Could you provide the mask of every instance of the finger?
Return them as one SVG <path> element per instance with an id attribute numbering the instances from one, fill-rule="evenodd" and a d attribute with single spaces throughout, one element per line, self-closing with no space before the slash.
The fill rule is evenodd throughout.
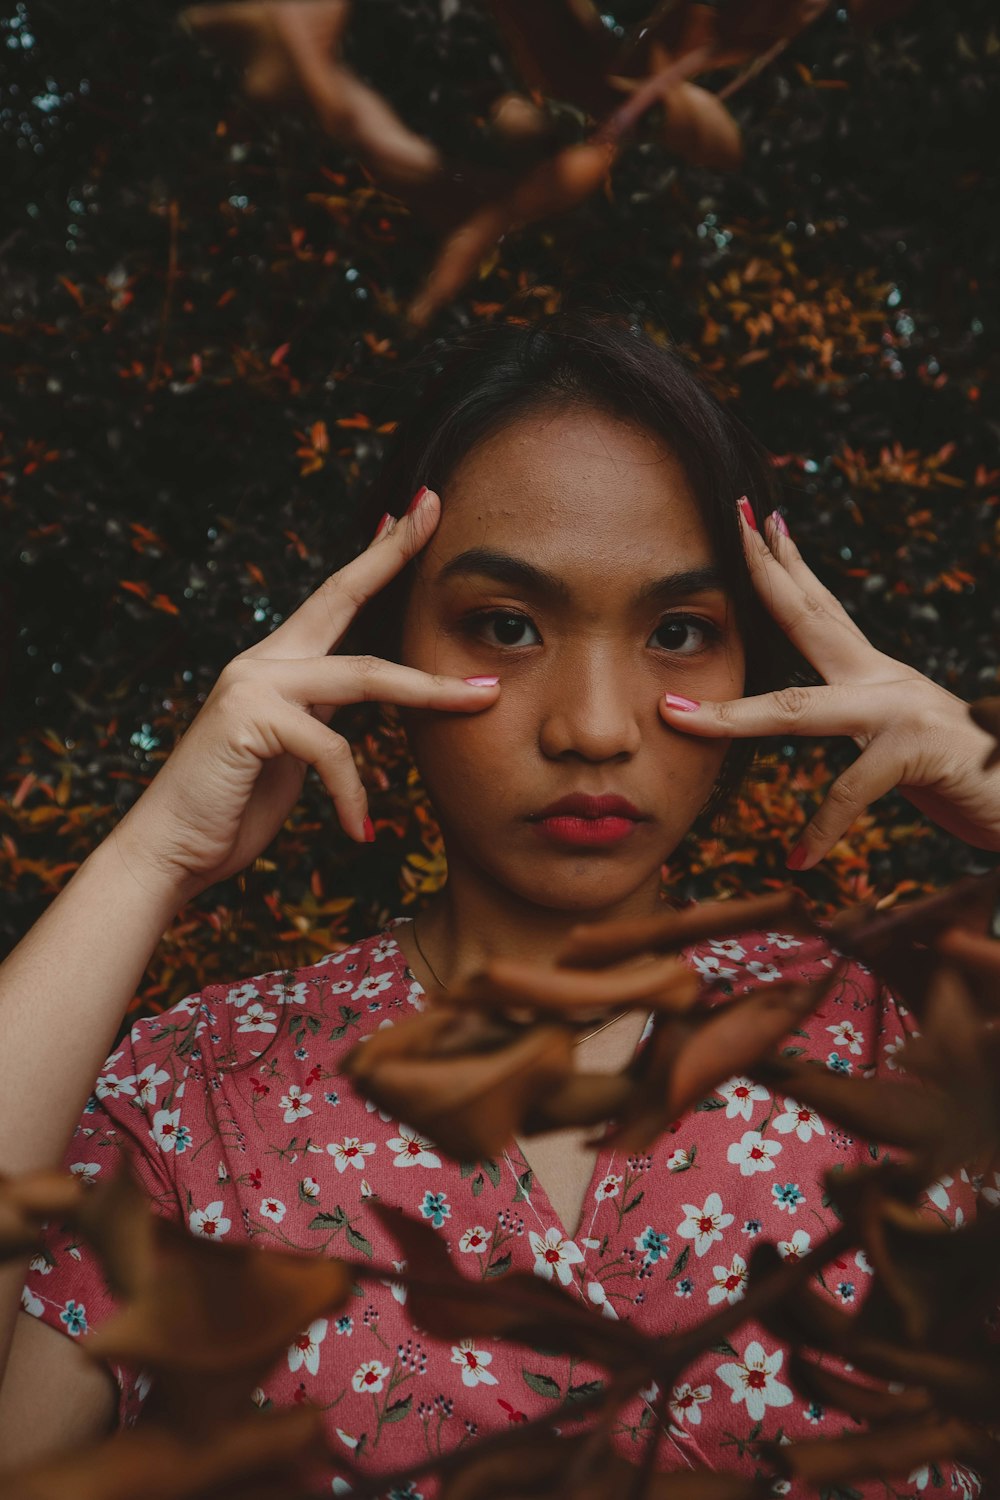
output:
<path id="1" fill-rule="evenodd" d="M 740 521 L 748 564 L 754 586 L 765 607 L 802 655 L 827 679 L 854 676 L 868 664 L 868 656 L 875 651 L 860 633 L 848 627 L 826 607 L 821 590 L 801 586 L 772 554 L 763 536 L 750 526 L 741 507 Z"/>
<path id="2" fill-rule="evenodd" d="M 903 684 L 884 683 L 857 685 L 789 686 L 769 693 L 730 700 L 700 702 L 669 693 L 659 699 L 661 716 L 674 728 L 710 738 L 766 737 L 776 735 L 848 735 L 863 745 L 892 718 Z"/>
<path id="3" fill-rule="evenodd" d="M 898 749 L 888 739 L 880 739 L 873 742 L 844 773 L 833 782 L 821 806 L 807 824 L 787 861 L 788 867 L 795 870 L 810 869 L 827 854 L 870 804 L 896 787 L 904 773 L 904 760 Z"/>
<path id="4" fill-rule="evenodd" d="M 242 655 L 265 658 L 314 657 L 334 650 L 362 606 L 390 582 L 425 544 L 432 534 L 440 517 L 440 500 L 436 492 L 427 489 L 415 507 L 397 520 L 391 517 L 365 550 L 343 568 L 331 575 L 279 626 L 266 637 L 252 646 Z"/>
<path id="5" fill-rule="evenodd" d="M 331 797 L 338 820 L 346 833 L 359 842 L 370 842 L 374 834 L 368 819 L 368 797 L 358 772 L 349 742 L 308 715 L 286 704 L 273 704 L 268 716 L 266 728 L 278 739 L 282 749 L 316 771 Z"/>
<path id="6" fill-rule="evenodd" d="M 499 694 L 499 680 L 494 677 L 463 678 L 432 674 L 373 656 L 333 656 L 248 663 L 242 658 L 230 665 L 230 680 L 271 688 L 283 698 L 307 708 L 339 707 L 350 703 L 383 702 L 408 707 L 474 713 L 494 703 Z"/>
<path id="7" fill-rule="evenodd" d="M 765 535 L 771 553 L 799 586 L 820 598 L 828 612 L 842 623 L 858 638 L 868 644 L 867 639 L 837 597 L 822 584 L 806 563 L 779 512 L 775 511 L 765 521 Z"/>

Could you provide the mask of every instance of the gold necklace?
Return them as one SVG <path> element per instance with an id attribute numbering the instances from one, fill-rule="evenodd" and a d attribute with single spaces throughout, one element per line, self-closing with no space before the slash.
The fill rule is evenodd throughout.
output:
<path id="1" fill-rule="evenodd" d="M 424 950 L 420 941 L 415 918 L 411 923 L 411 929 L 418 951 L 431 974 L 440 988 L 447 991 L 449 987 L 440 979 Z M 599 1034 L 619 1020 L 629 1012 L 626 1008 L 593 1031 L 575 1039 L 572 1045 L 577 1046 Z"/>

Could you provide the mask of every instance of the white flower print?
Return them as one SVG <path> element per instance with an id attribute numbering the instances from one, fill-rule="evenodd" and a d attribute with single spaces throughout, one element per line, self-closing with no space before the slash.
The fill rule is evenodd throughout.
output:
<path id="1" fill-rule="evenodd" d="M 898 1059 L 898 1054 L 905 1048 L 905 1039 L 900 1038 L 886 1044 L 884 1051 L 886 1068 L 892 1071 L 898 1071 L 900 1066 Z"/>
<path id="2" fill-rule="evenodd" d="M 285 1204 L 275 1198 L 264 1198 L 261 1203 L 259 1211 L 261 1215 L 279 1224 L 287 1213 Z"/>
<path id="3" fill-rule="evenodd" d="M 158 1088 L 169 1081 L 169 1074 L 164 1070 L 157 1067 L 156 1063 L 152 1063 L 146 1066 L 133 1080 L 137 1084 L 136 1097 L 136 1104 L 141 1105 L 155 1106 L 157 1101 L 156 1094 Z"/>
<path id="4" fill-rule="evenodd" d="M 534 1273 L 551 1281 L 555 1275 L 563 1286 L 569 1285 L 572 1278 L 571 1265 L 582 1263 L 584 1256 L 574 1241 L 565 1239 L 558 1226 L 547 1229 L 544 1239 L 534 1231 L 529 1231 L 529 1239 L 535 1256 Z"/>
<path id="5" fill-rule="evenodd" d="M 754 1103 L 768 1100 L 770 1096 L 768 1090 L 762 1086 L 743 1076 L 735 1076 L 722 1085 L 716 1088 L 716 1092 L 727 1100 L 726 1119 L 733 1119 L 739 1116 L 748 1121 L 751 1117 Z"/>
<path id="6" fill-rule="evenodd" d="M 179 1154 L 183 1152 L 191 1142 L 190 1135 L 186 1128 L 180 1125 L 181 1108 L 171 1112 L 164 1110 L 158 1111 L 154 1116 L 150 1135 L 161 1151 L 166 1152 L 174 1150 Z"/>
<path id="7" fill-rule="evenodd" d="M 678 1172 L 687 1170 L 693 1165 L 695 1152 L 694 1148 L 689 1150 L 682 1148 L 677 1148 L 667 1160 L 667 1169 L 672 1172 Z"/>
<path id="8" fill-rule="evenodd" d="M 50 1274 L 53 1268 L 52 1264 L 43 1253 L 39 1252 L 29 1260 L 29 1269 L 37 1274 L 46 1275 Z"/>
<path id="9" fill-rule="evenodd" d="M 694 1387 L 687 1383 L 674 1387 L 669 1403 L 670 1416 L 678 1423 L 686 1421 L 692 1425 L 699 1425 L 701 1421 L 700 1406 L 711 1399 L 711 1387 L 707 1384 Z"/>
<path id="10" fill-rule="evenodd" d="M 997 1206 L 1000 1202 L 1000 1171 L 993 1171 L 994 1183 L 992 1186 L 982 1186 L 982 1196 L 991 1206 Z"/>
<path id="11" fill-rule="evenodd" d="M 766 984 L 781 979 L 781 971 L 776 965 L 757 961 L 749 961 L 746 966 L 747 970 L 761 982 Z"/>
<path id="12" fill-rule="evenodd" d="M 95 1094 L 98 1099 L 110 1098 L 115 1101 L 124 1095 L 135 1095 L 135 1079 L 133 1075 L 120 1080 L 114 1073 L 109 1073 L 98 1078 L 95 1087 Z"/>
<path id="13" fill-rule="evenodd" d="M 390 1288 L 393 1298 L 402 1305 L 406 1303 L 408 1292 L 408 1287 L 400 1281 L 387 1279 L 382 1279 L 381 1284 Z M 408 1267 L 405 1259 L 398 1262 L 393 1262 L 394 1269 L 401 1274 Z"/>
<path id="14" fill-rule="evenodd" d="M 26 1285 L 22 1288 L 20 1305 L 25 1312 L 36 1318 L 41 1317 L 44 1311 L 44 1304 L 41 1299 L 34 1295 Z"/>
<path id="15" fill-rule="evenodd" d="M 355 999 L 370 999 L 375 997 L 391 987 L 394 978 L 390 972 L 377 975 L 369 975 L 362 979 L 355 989 Z"/>
<path id="16" fill-rule="evenodd" d="M 805 1231 L 800 1229 L 795 1231 L 788 1240 L 778 1242 L 777 1247 L 780 1256 L 786 1261 L 797 1261 L 811 1249 L 811 1236 Z"/>
<path id="17" fill-rule="evenodd" d="M 356 1393 L 366 1393 L 377 1394 L 382 1391 L 386 1377 L 390 1371 L 379 1360 L 375 1359 L 364 1363 L 353 1373 L 351 1384 Z"/>
<path id="18" fill-rule="evenodd" d="M 795 1133 L 796 1137 L 803 1143 L 809 1142 L 813 1134 L 826 1135 L 825 1127 L 816 1112 L 808 1106 L 801 1105 L 793 1099 L 785 1097 L 784 1102 L 784 1113 L 776 1117 L 772 1122 L 774 1130 L 781 1134 Z"/>
<path id="19" fill-rule="evenodd" d="M 741 1362 L 724 1364 L 716 1369 L 716 1375 L 732 1389 L 732 1403 L 745 1401 L 751 1421 L 763 1421 L 767 1406 L 782 1407 L 789 1405 L 793 1399 L 791 1389 L 776 1378 L 783 1362 L 784 1351 L 779 1349 L 769 1356 L 758 1341 L 753 1340 L 747 1346 Z"/>
<path id="20" fill-rule="evenodd" d="M 616 1320 L 618 1319 L 618 1314 L 608 1300 L 605 1289 L 599 1282 L 593 1281 L 587 1284 L 586 1289 L 588 1300 L 595 1306 L 600 1307 L 603 1316 Z"/>
<path id="21" fill-rule="evenodd" d="M 325 1339 L 329 1320 L 321 1318 L 313 1321 L 306 1330 L 298 1334 L 288 1351 L 288 1367 L 291 1372 L 297 1371 L 304 1365 L 309 1374 L 314 1375 L 318 1374 L 320 1354 L 319 1346 Z"/>
<path id="22" fill-rule="evenodd" d="M 226 996 L 226 1003 L 237 1007 L 241 1007 L 251 1000 L 260 1000 L 260 993 L 255 984 L 247 982 L 231 987 Z"/>
<path id="23" fill-rule="evenodd" d="M 790 949 L 802 946 L 801 942 L 793 937 L 775 932 L 767 932 L 765 936 L 766 941 L 772 946 L 782 951 L 786 951 Z"/>
<path id="24" fill-rule="evenodd" d="M 763 1170 L 773 1170 L 774 1164 L 772 1158 L 783 1149 L 778 1141 L 765 1140 L 759 1132 L 750 1130 L 744 1133 L 740 1141 L 731 1143 L 727 1151 L 727 1161 L 731 1164 L 739 1164 L 741 1175 L 748 1176 Z"/>
<path id="25" fill-rule="evenodd" d="M 392 954 L 396 947 L 395 939 L 381 938 L 370 951 L 370 957 L 373 963 L 381 963 L 386 961 Z"/>
<path id="26" fill-rule="evenodd" d="M 950 1175 L 945 1175 L 925 1189 L 926 1195 L 930 1202 L 943 1213 L 948 1211 L 950 1201 L 947 1189 L 953 1185 L 955 1179 Z"/>
<path id="27" fill-rule="evenodd" d="M 308 985 L 304 980 L 292 985 L 278 984 L 270 989 L 267 993 L 273 997 L 280 1005 L 291 1004 L 305 1004 L 308 994 Z"/>
<path id="28" fill-rule="evenodd" d="M 490 1373 L 486 1367 L 492 1362 L 492 1354 L 475 1348 L 473 1339 L 462 1339 L 458 1345 L 452 1346 L 451 1362 L 462 1366 L 462 1383 L 471 1388 L 481 1383 L 495 1386 L 498 1383 L 496 1377 Z"/>
<path id="29" fill-rule="evenodd" d="M 746 956 L 746 950 L 736 939 L 716 940 L 710 940 L 709 945 L 713 952 L 734 960 L 743 960 Z"/>
<path id="30" fill-rule="evenodd" d="M 851 1055 L 860 1055 L 862 1051 L 862 1036 L 849 1020 L 844 1020 L 826 1028 L 827 1032 L 833 1035 L 835 1044 L 839 1046 L 846 1046 Z"/>
<path id="31" fill-rule="evenodd" d="M 89 1163 L 79 1162 L 71 1165 L 70 1172 L 79 1177 L 86 1183 L 91 1183 L 95 1180 L 101 1169 L 100 1163 Z"/>
<path id="32" fill-rule="evenodd" d="M 694 965 L 703 979 L 710 981 L 725 977 L 734 977 L 738 970 L 722 965 L 719 955 L 709 954 L 707 955 L 692 955 Z"/>
<path id="33" fill-rule="evenodd" d="M 342 1173 L 349 1164 L 360 1170 L 364 1169 L 364 1159 L 375 1152 L 377 1146 L 375 1142 L 362 1143 L 359 1138 L 345 1137 L 342 1142 L 328 1144 L 326 1150 L 334 1159 L 337 1170 Z"/>
<path id="34" fill-rule="evenodd" d="M 317 1180 L 312 1177 L 308 1176 L 303 1178 L 300 1184 L 300 1190 L 302 1198 L 308 1201 L 315 1201 L 319 1199 L 320 1193 L 320 1186 Z"/>
<path id="35" fill-rule="evenodd" d="M 719 1266 L 712 1268 L 716 1283 L 708 1290 L 708 1302 L 714 1305 L 724 1301 L 733 1305 L 745 1296 L 747 1277 L 747 1264 L 741 1255 L 735 1253 L 730 1268 Z"/>
<path id="36" fill-rule="evenodd" d="M 265 1010 L 262 1004 L 258 1002 L 250 1005 L 244 1013 L 238 1017 L 236 1031 L 245 1034 L 254 1032 L 275 1033 L 277 1029 L 275 1023 L 278 1012 Z"/>
<path id="37" fill-rule="evenodd" d="M 618 1196 L 623 1179 L 620 1175 L 609 1173 L 598 1185 L 594 1192 L 595 1199 L 600 1202 Z"/>
<path id="38" fill-rule="evenodd" d="M 859 1250 L 854 1257 L 855 1265 L 863 1274 L 872 1275 L 874 1270 L 864 1250 Z"/>
<path id="39" fill-rule="evenodd" d="M 392 1113 L 383 1111 L 370 1099 L 365 1099 L 365 1105 L 366 1111 L 370 1113 L 378 1113 L 380 1119 L 384 1122 L 388 1122 L 393 1118 Z"/>
<path id="40" fill-rule="evenodd" d="M 441 1168 L 441 1160 L 431 1149 L 432 1143 L 410 1127 L 400 1124 L 400 1136 L 387 1141 L 388 1148 L 396 1153 L 392 1164 L 397 1167 L 418 1166 L 433 1168 Z"/>
<path id="41" fill-rule="evenodd" d="M 491 1243 L 491 1235 L 484 1226 L 472 1226 L 463 1233 L 459 1241 L 459 1248 L 462 1253 L 484 1254 Z"/>
<path id="42" fill-rule="evenodd" d="M 189 1218 L 189 1225 L 192 1233 L 197 1236 L 207 1238 L 221 1238 L 231 1229 L 231 1220 L 223 1216 L 224 1203 L 220 1200 L 208 1205 L 205 1209 L 192 1211 Z"/>
<path id="43" fill-rule="evenodd" d="M 307 1107 L 307 1103 L 313 1097 L 311 1093 L 303 1093 L 300 1085 L 290 1085 L 286 1094 L 281 1098 L 279 1107 L 285 1111 L 283 1118 L 285 1123 L 292 1123 L 305 1116 L 311 1115 L 313 1111 Z"/>
<path id="44" fill-rule="evenodd" d="M 732 1223 L 734 1216 L 724 1212 L 721 1196 L 717 1193 L 710 1193 L 701 1208 L 691 1204 L 682 1205 L 686 1218 L 678 1227 L 678 1236 L 695 1240 L 695 1250 L 698 1257 L 704 1256 L 714 1242 L 723 1239 L 722 1231 Z"/>

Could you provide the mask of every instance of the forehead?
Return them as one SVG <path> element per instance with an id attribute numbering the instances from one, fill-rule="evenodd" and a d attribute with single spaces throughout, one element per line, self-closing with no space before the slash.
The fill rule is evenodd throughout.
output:
<path id="1" fill-rule="evenodd" d="M 570 407 L 531 411 L 476 445 L 461 461 L 442 490 L 443 511 L 433 548 L 441 560 L 470 545 L 501 545 L 548 565 L 593 562 L 606 569 L 642 564 L 644 569 L 705 564 L 713 558 L 708 532 L 684 471 L 661 437 L 636 424 L 599 409 Z"/>

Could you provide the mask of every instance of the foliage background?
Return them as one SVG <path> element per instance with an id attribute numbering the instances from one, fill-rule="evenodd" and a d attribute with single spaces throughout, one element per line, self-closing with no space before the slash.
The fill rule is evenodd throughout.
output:
<path id="1" fill-rule="evenodd" d="M 435 236 L 303 119 L 265 115 L 241 103 L 235 73 L 182 31 L 171 8 L 105 0 L 6 0 L 0 20 L 0 134 L 7 213 L 2 256 L 0 458 L 3 565 L 0 599 L 0 942 L 11 947 L 146 785 L 230 658 L 291 612 L 352 547 L 352 511 L 407 400 L 404 359 L 425 343 L 479 319 L 531 316 L 573 298 L 631 307 L 651 330 L 679 341 L 774 454 L 787 484 L 787 516 L 800 547 L 877 643 L 969 698 L 996 690 L 1000 617 L 997 206 L 1000 34 L 989 0 L 951 9 L 924 0 L 868 38 L 833 8 L 732 101 L 747 135 L 746 168 L 731 178 L 678 166 L 653 139 L 626 152 L 603 195 L 572 215 L 505 238 L 471 290 L 423 335 L 408 333 L 401 313 L 434 256 Z M 186 907 L 155 954 L 131 1013 L 161 1009 L 212 980 L 304 964 L 417 902 L 444 874 L 437 834 L 392 722 L 352 729 L 371 789 L 378 842 L 358 850 L 341 835 L 315 776 L 285 829 L 253 870 Z M 483 6 L 446 0 L 358 0 L 348 57 L 416 129 L 474 155 L 487 149 L 484 115 L 496 92 L 519 85 Z M 723 836 L 701 828 L 670 862 L 672 890 L 684 897 L 782 884 L 784 852 L 846 749 L 781 745 L 755 775 Z M 884 799 L 801 885 L 826 905 L 945 882 L 991 861 L 924 824 L 901 796 Z M 606 24 L 626 24 L 646 6 L 609 0 Z"/>

